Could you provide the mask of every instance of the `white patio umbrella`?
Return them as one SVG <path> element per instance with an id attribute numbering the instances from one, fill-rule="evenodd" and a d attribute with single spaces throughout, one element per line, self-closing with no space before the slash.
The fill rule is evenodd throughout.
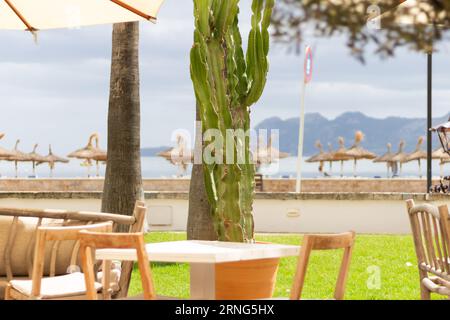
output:
<path id="1" fill-rule="evenodd" d="M 164 0 L 4 0 L 0 2 L 0 29 L 19 30 L 27 30 L 33 32 L 46 29 L 67 28 L 73 28 L 92 25 L 117 23 L 143 20 L 156 21 L 157 15 Z"/>

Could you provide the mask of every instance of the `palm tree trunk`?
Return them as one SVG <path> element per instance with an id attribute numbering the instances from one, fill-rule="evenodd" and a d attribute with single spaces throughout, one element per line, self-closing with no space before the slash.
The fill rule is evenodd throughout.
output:
<path id="1" fill-rule="evenodd" d="M 189 240 L 217 240 L 217 235 L 214 229 L 211 210 L 212 210 L 207 197 L 204 180 L 203 163 L 202 165 L 201 161 L 197 164 L 195 160 L 192 169 L 190 184 L 189 197 L 188 224 L 187 222 L 187 236 Z M 195 144 L 195 153 L 201 152 L 202 148 L 202 140 L 201 135 L 202 131 L 201 126 L 198 126 Z M 196 109 L 196 115 L 197 123 L 200 123 L 200 117 L 198 107 Z"/>
<path id="2" fill-rule="evenodd" d="M 127 215 L 132 215 L 136 200 L 143 200 L 143 190 L 141 172 L 140 143 L 140 125 L 139 62 L 139 22 L 113 24 L 112 51 L 109 107 L 108 120 L 108 154 L 102 202 L 102 211 Z M 127 228 L 119 228 L 119 231 L 128 231 Z"/>

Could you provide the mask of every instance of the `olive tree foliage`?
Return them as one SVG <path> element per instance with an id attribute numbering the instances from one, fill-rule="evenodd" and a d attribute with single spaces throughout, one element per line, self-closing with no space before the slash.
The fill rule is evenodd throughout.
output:
<path id="1" fill-rule="evenodd" d="M 393 56 L 396 48 L 405 47 L 418 51 L 429 51 L 436 50 L 435 44 L 448 36 L 447 28 L 450 24 L 450 0 L 430 0 L 426 1 L 414 0 L 381 0 L 377 1 L 355 0 L 278 0 L 272 17 L 273 35 L 275 42 L 287 45 L 289 49 L 294 49 L 299 53 L 306 31 L 314 30 L 316 36 L 326 36 L 343 35 L 347 40 L 347 45 L 352 55 L 363 62 L 369 45 L 374 47 L 375 53 L 382 57 Z M 381 20 L 372 20 L 378 16 Z"/>

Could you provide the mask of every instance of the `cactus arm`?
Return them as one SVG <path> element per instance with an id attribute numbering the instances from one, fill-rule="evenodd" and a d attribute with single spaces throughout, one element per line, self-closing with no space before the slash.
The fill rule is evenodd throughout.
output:
<path id="1" fill-rule="evenodd" d="M 254 224 L 252 212 L 254 188 L 254 178 L 255 168 L 250 156 L 250 137 L 246 135 L 233 135 L 233 139 L 227 141 L 228 130 L 239 130 L 247 132 L 250 128 L 250 108 L 261 96 L 265 85 L 268 66 L 267 59 L 269 48 L 269 35 L 268 31 L 274 0 L 252 0 L 252 28 L 250 33 L 247 54 L 242 47 L 242 39 L 238 24 L 239 0 L 194 0 L 194 12 L 195 22 L 194 45 L 191 51 L 191 76 L 205 134 L 207 129 L 216 129 L 223 142 L 215 151 L 216 160 L 222 160 L 218 163 L 209 163 L 203 159 L 205 186 L 212 208 L 213 222 L 220 241 L 253 241 L 254 233 Z M 237 152 L 244 153 L 245 163 L 237 163 Z M 234 161 L 227 163 L 227 151 L 232 151 Z"/>
<path id="2" fill-rule="evenodd" d="M 263 1 L 257 0 L 253 0 L 252 9 L 253 13 L 252 22 L 252 29 L 249 36 L 249 41 L 247 53 L 247 66 L 248 70 L 247 75 L 249 79 L 249 91 L 245 101 L 245 105 L 250 106 L 254 104 L 261 96 L 265 86 L 268 67 L 267 55 L 269 50 L 269 39 L 268 28 L 270 24 L 270 18 L 272 14 L 274 5 L 274 0 L 266 0 L 265 3 L 264 12 L 262 15 L 263 5 Z"/>

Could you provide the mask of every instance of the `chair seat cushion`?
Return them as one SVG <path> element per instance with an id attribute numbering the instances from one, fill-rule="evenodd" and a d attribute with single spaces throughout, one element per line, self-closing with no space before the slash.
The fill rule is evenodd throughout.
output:
<path id="1" fill-rule="evenodd" d="M 73 296 L 82 295 L 86 292 L 84 274 L 79 272 L 60 276 L 46 278 L 42 278 L 40 299 L 47 299 L 67 297 Z M 31 296 L 32 284 L 32 280 L 13 280 L 9 282 L 14 289 L 27 296 Z M 95 283 L 95 286 L 98 292 L 103 286 L 99 283 Z"/>

